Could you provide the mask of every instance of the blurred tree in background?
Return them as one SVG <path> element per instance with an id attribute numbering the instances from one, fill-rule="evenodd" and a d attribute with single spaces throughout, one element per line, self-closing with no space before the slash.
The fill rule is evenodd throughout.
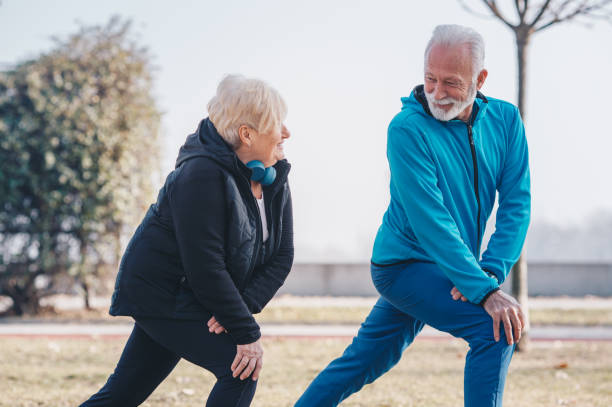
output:
<path id="1" fill-rule="evenodd" d="M 89 294 L 105 274 L 114 272 L 120 256 L 121 236 L 132 231 L 152 199 L 159 165 L 160 139 L 159 135 L 160 115 L 152 95 L 151 57 L 146 49 L 138 46 L 130 33 L 130 23 L 114 16 L 106 26 L 81 27 L 79 32 L 63 40 L 55 39 L 54 49 L 33 60 L 20 63 L 12 69 L 0 73 L 0 295 L 9 296 L 13 301 L 12 312 L 18 315 L 38 312 L 40 298 L 77 285 L 81 288 L 88 307 Z"/>

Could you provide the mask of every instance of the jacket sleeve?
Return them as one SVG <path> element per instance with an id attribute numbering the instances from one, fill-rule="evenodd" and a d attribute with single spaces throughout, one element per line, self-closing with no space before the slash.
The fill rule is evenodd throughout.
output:
<path id="1" fill-rule="evenodd" d="M 437 185 L 436 167 L 427 145 L 420 135 L 415 133 L 401 123 L 397 124 L 392 123 L 389 128 L 387 154 L 391 172 L 391 185 L 396 191 L 411 228 L 420 245 L 442 270 L 465 297 L 474 303 L 479 303 L 489 294 L 499 288 L 497 281 L 484 272 L 462 238 L 455 222 L 444 204 L 442 193 Z"/>
<path id="2" fill-rule="evenodd" d="M 252 313 L 259 313 L 272 298 L 284 282 L 291 269 L 294 255 L 293 236 L 293 228 L 292 205 L 291 196 L 289 191 L 289 196 L 283 209 L 281 224 L 281 232 L 280 245 L 276 254 L 265 264 L 258 269 L 256 274 L 249 282 L 243 292 L 243 297 L 248 307 Z"/>
<path id="3" fill-rule="evenodd" d="M 497 278 L 500 284 L 504 281 L 514 263 L 518 260 L 526 235 L 530 219 L 530 180 L 528 158 L 528 149 L 523 124 L 518 111 L 515 106 L 512 111 L 513 115 L 507 120 L 511 123 L 507 135 L 508 139 L 506 155 L 501 174 L 497 185 L 499 205 L 496 217 L 495 230 L 482 257 L 480 264 L 482 268 L 493 273 Z"/>
<path id="4" fill-rule="evenodd" d="M 214 173 L 201 171 L 179 174 L 169 195 L 173 221 L 181 259 L 187 280 L 198 301 L 214 315 L 238 344 L 252 343 L 260 337 L 259 327 L 243 300 L 226 267 L 225 258 L 225 242 L 228 217 L 223 190 L 223 181 L 220 173 Z"/>

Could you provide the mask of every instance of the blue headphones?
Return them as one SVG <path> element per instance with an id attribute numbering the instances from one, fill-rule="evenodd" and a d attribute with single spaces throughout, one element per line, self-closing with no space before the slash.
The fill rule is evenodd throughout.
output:
<path id="1" fill-rule="evenodd" d="M 261 161 L 257 160 L 252 160 L 245 165 L 252 170 L 251 180 L 258 182 L 265 186 L 271 185 L 274 181 L 276 177 L 276 171 L 274 167 L 270 167 L 266 168 Z"/>

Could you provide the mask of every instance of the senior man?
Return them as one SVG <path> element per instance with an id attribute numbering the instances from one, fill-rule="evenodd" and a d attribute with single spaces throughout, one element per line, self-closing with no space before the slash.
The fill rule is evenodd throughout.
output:
<path id="1" fill-rule="evenodd" d="M 380 298 L 343 355 L 329 364 L 313 381 L 295 406 L 334 406 L 366 384 L 371 383 L 398 362 L 402 353 L 426 324 L 469 342 L 464 375 L 464 403 L 468 407 L 501 406 L 506 375 L 516 342 L 520 339 L 524 319 L 520 304 L 498 288 L 519 256 L 527 231 L 530 214 L 530 187 L 527 144 L 519 111 L 512 104 L 485 96 L 479 92 L 488 75 L 484 67 L 484 42 L 481 36 L 470 28 L 454 25 L 436 26 L 425 52 L 425 84 L 414 88 L 410 96 L 402 99 L 402 108 L 389 125 L 387 154 L 391 173 L 389 205 L 377 234 L 373 250 L 371 270 L 373 282 L 380 294 Z M 499 194 L 495 231 L 481 257 L 481 243 L 487 220 L 494 206 L 496 190 Z"/>

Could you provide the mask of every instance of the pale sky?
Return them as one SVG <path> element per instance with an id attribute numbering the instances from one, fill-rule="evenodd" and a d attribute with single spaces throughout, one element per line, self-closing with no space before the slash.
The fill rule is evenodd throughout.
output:
<path id="1" fill-rule="evenodd" d="M 287 157 L 293 166 L 290 179 L 294 200 L 296 261 L 368 261 L 373 240 L 388 202 L 388 168 L 385 155 L 386 127 L 401 106 L 400 98 L 423 81 L 423 50 L 435 25 L 453 23 L 471 26 L 484 36 L 486 43 L 485 66 L 490 74 L 482 90 L 485 95 L 516 102 L 516 61 L 513 35 L 499 20 L 478 18 L 464 11 L 456 0 L 409 1 L 340 1 L 320 0 L 214 1 L 74 0 L 3 0 L 0 6 L 0 65 L 12 64 L 51 48 L 50 36 L 75 32 L 79 21 L 86 24 L 105 24 L 114 13 L 132 19 L 140 43 L 149 47 L 157 67 L 154 93 L 163 112 L 164 150 L 163 173 L 170 171 L 179 146 L 206 114 L 206 104 L 213 95 L 218 82 L 226 73 L 239 73 L 264 79 L 279 90 L 289 105 L 288 125 L 293 137 L 284 145 Z M 610 102 L 612 91 L 612 25 L 597 21 L 590 29 L 581 24 L 560 24 L 533 37 L 529 54 L 526 126 L 532 174 L 533 220 L 554 222 L 561 225 L 576 224 L 595 211 L 612 211 Z"/>

